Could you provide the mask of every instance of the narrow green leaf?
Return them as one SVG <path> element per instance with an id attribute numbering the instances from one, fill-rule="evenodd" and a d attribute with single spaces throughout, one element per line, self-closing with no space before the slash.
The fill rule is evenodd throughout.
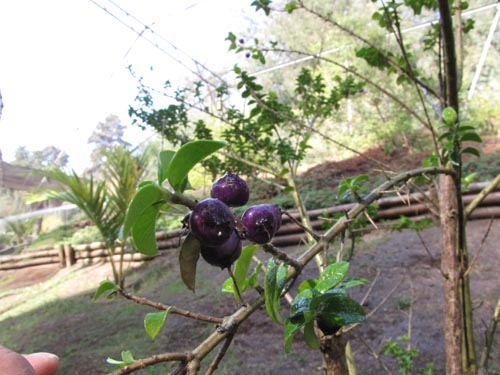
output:
<path id="1" fill-rule="evenodd" d="M 275 258 L 270 258 L 267 264 L 264 282 L 265 302 L 266 310 L 271 319 L 277 323 L 281 323 L 281 319 L 279 316 L 279 311 L 275 311 L 275 301 L 274 301 L 276 293 L 277 271 L 278 268 L 274 259 Z"/>
<path id="2" fill-rule="evenodd" d="M 258 245 L 247 245 L 242 249 L 242 253 L 238 259 L 235 263 L 234 270 L 233 272 L 236 282 L 241 293 L 243 292 L 242 288 L 248 272 L 252 259 L 256 252 L 259 247 Z M 237 297 L 236 290 L 235 291 L 235 297 Z"/>
<path id="3" fill-rule="evenodd" d="M 151 206 L 155 205 L 160 201 L 165 200 L 169 197 L 165 195 L 169 194 L 156 184 L 148 183 L 136 192 L 128 208 L 120 235 L 120 239 L 123 241 L 125 240 L 132 227 L 137 221 L 142 220 L 142 216 Z"/>
<path id="4" fill-rule="evenodd" d="M 295 321 L 292 322 L 291 320 L 287 319 L 285 322 L 284 339 L 285 337 L 284 344 L 284 349 L 286 353 L 290 352 L 292 342 L 295 335 L 305 324 L 304 320 L 299 318 Z"/>
<path id="5" fill-rule="evenodd" d="M 199 258 L 201 249 L 201 245 L 198 239 L 196 239 L 190 232 L 185 239 L 182 245 L 179 255 L 180 272 L 182 280 L 189 289 L 195 292 L 195 286 L 196 272 L 197 262 Z"/>
<path id="6" fill-rule="evenodd" d="M 225 146 L 225 143 L 221 141 L 209 140 L 197 140 L 184 144 L 175 154 L 172 158 L 167 168 L 166 175 L 170 184 L 176 191 L 180 191 L 182 185 L 191 169 L 206 157 L 221 148 Z"/>
<path id="7" fill-rule="evenodd" d="M 320 345 L 320 343 L 319 339 L 316 334 L 314 328 L 314 321 L 310 321 L 304 325 L 304 339 L 309 347 L 313 349 L 319 349 Z"/>
<path id="8" fill-rule="evenodd" d="M 158 159 L 158 184 L 160 185 L 164 182 L 167 177 L 167 170 L 170 163 L 172 159 L 175 154 L 175 151 L 169 150 L 164 150 L 159 152 Z"/>
<path id="9" fill-rule="evenodd" d="M 109 356 L 106 360 L 107 363 L 112 365 L 116 365 L 122 367 L 128 366 L 126 365 L 128 364 L 121 360 L 117 360 L 110 357 Z"/>
<path id="10" fill-rule="evenodd" d="M 460 138 L 461 141 L 464 142 L 466 141 L 475 142 L 481 143 L 482 141 L 481 137 L 477 133 L 473 132 L 467 132 L 469 133 L 464 133 Z"/>
<path id="11" fill-rule="evenodd" d="M 164 326 L 165 320 L 168 314 L 171 310 L 170 306 L 168 310 L 153 313 L 149 313 L 145 315 L 144 322 L 144 326 L 146 331 L 149 336 L 153 339 L 157 336 Z"/>
<path id="12" fill-rule="evenodd" d="M 472 147 L 468 147 L 462 150 L 462 154 L 468 153 L 469 154 L 476 155 L 474 156 L 480 157 L 480 151 L 477 149 Z"/>
<path id="13" fill-rule="evenodd" d="M 259 274 L 262 267 L 262 263 L 258 263 L 255 268 L 253 272 L 250 276 L 247 281 L 248 287 L 254 287 L 257 285 L 258 277 Z"/>
<path id="14" fill-rule="evenodd" d="M 100 283 L 100 284 L 94 295 L 93 300 L 97 300 L 100 296 L 106 292 L 110 291 L 113 292 L 117 290 L 117 286 L 111 281 L 109 280 L 105 280 Z"/>
<path id="15" fill-rule="evenodd" d="M 349 262 L 338 262 L 327 266 L 323 272 L 320 276 L 317 284 L 315 288 L 317 291 L 322 293 L 337 286 L 343 280 L 347 273 L 349 269 Z"/>

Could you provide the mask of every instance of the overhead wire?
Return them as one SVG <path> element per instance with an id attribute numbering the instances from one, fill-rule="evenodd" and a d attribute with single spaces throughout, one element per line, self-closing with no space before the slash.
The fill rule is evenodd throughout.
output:
<path id="1" fill-rule="evenodd" d="M 124 15 L 137 23 L 135 27 L 121 18 L 105 6 L 94 0 L 88 0 L 109 15 L 117 21 L 135 33 L 138 37 L 143 39 L 152 45 L 157 49 L 164 54 L 194 75 L 206 82 L 209 83 L 201 74 L 189 66 L 183 61 L 164 48 L 155 40 L 146 35 L 146 31 L 150 31 L 151 35 L 157 37 L 177 52 L 183 55 L 196 65 L 211 74 L 222 82 L 226 82 L 221 76 L 214 72 L 199 61 L 182 50 L 163 36 L 154 30 L 151 27 L 140 20 L 135 16 L 111 0 L 107 1 L 121 11 Z M 141 30 L 137 30 L 137 26 L 141 26 Z"/>

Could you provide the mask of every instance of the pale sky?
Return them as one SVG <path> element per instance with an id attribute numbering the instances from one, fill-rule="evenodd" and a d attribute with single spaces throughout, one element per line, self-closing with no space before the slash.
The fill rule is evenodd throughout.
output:
<path id="1" fill-rule="evenodd" d="M 4 107 L 0 125 L 0 147 L 4 161 L 12 161 L 16 147 L 25 145 L 30 152 L 54 145 L 70 154 L 69 167 L 81 170 L 88 164 L 89 147 L 86 141 L 96 126 L 110 114 L 118 115 L 124 125 L 131 123 L 127 111 L 137 92 L 136 83 L 126 68 L 129 64 L 141 75 L 148 75 L 150 66 L 154 67 L 160 84 L 167 79 L 174 81 L 191 74 L 177 63 L 94 4 L 97 3 L 140 31 L 144 29 L 138 22 L 118 9 L 116 4 L 154 30 L 158 34 L 144 33 L 169 53 L 187 62 L 186 56 L 173 49 L 162 37 L 189 55 L 215 70 L 232 67 L 239 57 L 227 52 L 228 44 L 224 40 L 229 31 L 246 30 L 244 13 L 251 17 L 254 13 L 249 0 L 13 0 L 0 0 L 0 88 L 3 98 Z M 126 134 L 127 141 L 136 144 L 149 135 L 134 127 Z"/>

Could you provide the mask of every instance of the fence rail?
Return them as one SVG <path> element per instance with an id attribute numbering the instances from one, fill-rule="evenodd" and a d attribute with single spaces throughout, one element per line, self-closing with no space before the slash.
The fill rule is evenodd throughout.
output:
<path id="1" fill-rule="evenodd" d="M 69 244 L 62 244 L 25 249 L 20 255 L 0 255 L 0 270 L 9 270 L 49 264 L 58 264 L 62 267 L 68 267 L 78 262 L 89 263 L 97 261 L 105 261 L 110 258 L 105 242 L 95 242 L 88 244 L 75 245 Z M 384 198 L 377 201 L 379 208 L 373 220 L 378 223 L 397 220 L 402 215 L 415 219 L 428 214 L 433 210 L 426 196 L 433 193 L 427 192 L 395 196 Z M 306 240 L 306 236 L 300 226 L 284 214 L 282 226 L 272 242 L 277 246 L 290 246 L 297 245 Z M 489 195 L 468 219 L 500 218 L 500 191 L 497 190 Z M 307 211 L 314 229 L 318 230 L 323 228 L 329 217 L 338 213 L 347 212 L 355 204 L 344 204 L 326 208 Z M 174 229 L 176 230 L 156 232 L 156 237 L 159 250 L 163 251 L 179 247 L 183 229 Z M 479 183 L 470 185 L 468 192 L 463 195 L 463 200 L 466 205 L 471 202 L 486 184 Z M 123 255 L 126 262 L 140 262 L 152 259 L 156 256 L 148 256 L 138 253 L 127 253 Z M 120 255 L 118 246 L 113 251 L 113 259 L 119 260 Z M 295 219 L 299 219 L 299 214 L 292 211 L 291 216 Z"/>

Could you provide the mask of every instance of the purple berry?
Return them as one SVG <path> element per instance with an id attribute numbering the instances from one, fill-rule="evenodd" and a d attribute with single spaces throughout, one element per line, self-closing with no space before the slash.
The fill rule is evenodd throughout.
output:
<path id="1" fill-rule="evenodd" d="M 215 246 L 220 245 L 230 238 L 231 234 L 234 232 L 235 220 L 234 216 L 228 206 L 220 200 L 211 198 L 207 198 L 196 204 L 189 218 L 189 226 L 191 231 L 200 241 L 202 246 Z"/>
<path id="2" fill-rule="evenodd" d="M 241 254 L 242 248 L 242 241 L 234 230 L 231 235 L 227 241 L 220 245 L 214 246 L 201 246 L 201 254 L 203 258 L 208 263 L 212 265 L 217 266 L 223 269 L 228 268 L 238 259 Z"/>
<path id="3" fill-rule="evenodd" d="M 213 183 L 211 189 L 211 197 L 216 198 L 227 204 L 229 206 L 236 207 L 245 205 L 249 199 L 249 191 L 248 184 L 235 173 L 228 172 Z"/>
<path id="4" fill-rule="evenodd" d="M 256 205 L 249 208 L 242 214 L 242 223 L 245 229 L 247 238 L 251 241 L 260 244 L 265 244 L 271 240 L 281 225 L 281 211 L 278 206 L 271 204 L 259 204 L 261 205 Z"/>

